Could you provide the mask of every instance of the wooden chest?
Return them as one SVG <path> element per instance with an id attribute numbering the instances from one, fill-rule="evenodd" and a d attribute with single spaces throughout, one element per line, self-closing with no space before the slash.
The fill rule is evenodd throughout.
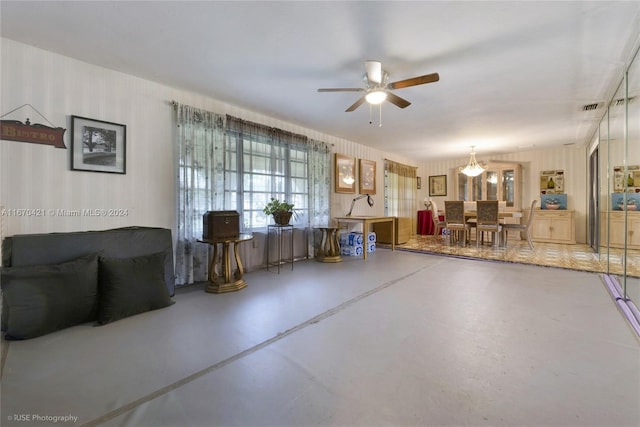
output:
<path id="1" fill-rule="evenodd" d="M 236 211 L 207 211 L 203 217 L 203 239 L 208 240 L 213 240 L 238 237 L 240 232 L 239 223 L 239 213 Z"/>

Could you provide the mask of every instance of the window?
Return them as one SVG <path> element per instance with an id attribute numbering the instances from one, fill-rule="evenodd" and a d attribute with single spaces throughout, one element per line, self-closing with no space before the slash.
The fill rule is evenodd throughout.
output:
<path id="1" fill-rule="evenodd" d="M 309 223 L 308 194 L 308 145 L 305 137 L 237 119 L 228 118 L 227 137 L 225 151 L 225 205 L 229 209 L 237 210 L 242 213 L 242 226 L 245 231 L 265 228 L 272 220 L 261 211 L 272 197 L 281 200 L 285 200 L 294 204 L 296 214 L 292 219 L 292 224 L 305 225 Z"/>
<path id="2" fill-rule="evenodd" d="M 207 280 L 210 256 L 210 246 L 197 243 L 202 237 L 202 215 L 209 210 L 237 210 L 241 216 L 241 228 L 243 232 L 264 231 L 272 220 L 261 211 L 271 197 L 293 203 L 297 214 L 293 220 L 298 229 L 319 225 L 326 225 L 330 218 L 330 186 L 331 182 L 330 149 L 324 142 L 228 116 L 221 115 L 180 104 L 174 103 L 176 163 L 176 256 L 175 261 L 176 283 L 185 284 Z M 313 239 L 307 239 L 307 231 L 294 233 L 300 257 L 313 252 Z M 250 259 L 254 262 L 244 265 L 248 268 L 264 265 L 265 259 L 258 256 Z"/>

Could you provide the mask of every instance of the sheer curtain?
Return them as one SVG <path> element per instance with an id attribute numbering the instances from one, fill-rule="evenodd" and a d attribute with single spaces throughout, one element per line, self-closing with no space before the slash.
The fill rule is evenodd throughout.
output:
<path id="1" fill-rule="evenodd" d="M 392 216 L 396 216 L 400 219 L 411 220 L 411 224 L 417 223 L 417 204 L 416 199 L 417 195 L 416 178 L 416 167 L 406 165 L 389 160 L 385 160 L 385 169 L 387 184 L 385 191 L 387 215 Z"/>
<path id="2" fill-rule="evenodd" d="M 237 210 L 240 214 L 242 230 L 247 233 L 264 232 L 270 219 L 261 211 L 271 196 L 293 202 L 299 215 L 295 223 L 297 238 L 309 243 L 296 246 L 301 257 L 312 253 L 313 239 L 305 239 L 314 225 L 328 225 L 330 217 L 331 160 L 329 147 L 326 143 L 278 129 L 230 116 L 225 116 L 174 103 L 175 130 L 174 145 L 176 164 L 176 283 L 183 285 L 206 280 L 211 250 L 209 245 L 196 242 L 202 237 L 202 216 L 208 210 Z M 265 263 L 260 250 L 244 254 L 245 268 L 259 267 Z"/>
<path id="3" fill-rule="evenodd" d="M 175 132 L 174 139 L 174 147 L 176 162 L 176 217 L 177 221 L 176 240 L 176 259 L 175 263 L 176 283 L 182 285 L 207 280 L 210 245 L 196 243 L 202 236 L 203 215 L 207 210 L 224 210 L 224 116 L 185 105 L 174 103 Z"/>
<path id="4" fill-rule="evenodd" d="M 319 141 L 310 139 L 308 142 L 309 150 L 308 160 L 309 180 L 309 205 L 310 227 L 323 226 L 329 226 L 331 217 L 330 208 L 331 166 L 331 155 L 330 148 L 326 143 Z M 313 255 L 315 244 L 315 233 L 310 233 L 314 238 L 309 239 L 309 244 L 308 253 Z"/>
<path id="5" fill-rule="evenodd" d="M 330 147 L 324 142 L 313 140 L 309 140 L 309 194 L 310 226 L 328 226 L 331 218 L 330 209 L 331 166 L 331 154 Z"/>

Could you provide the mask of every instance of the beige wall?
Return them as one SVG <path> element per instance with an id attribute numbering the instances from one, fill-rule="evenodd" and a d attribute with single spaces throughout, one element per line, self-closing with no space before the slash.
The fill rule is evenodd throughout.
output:
<path id="1" fill-rule="evenodd" d="M 156 226 L 175 229 L 174 154 L 172 144 L 172 117 L 171 100 L 223 114 L 228 114 L 301 134 L 331 144 L 335 153 L 376 161 L 378 186 L 374 209 L 362 202 L 357 204 L 353 214 L 381 215 L 384 211 L 382 178 L 384 157 L 411 165 L 408 160 L 339 138 L 268 117 L 200 95 L 99 67 L 6 39 L 0 39 L 1 81 L 0 113 L 4 114 L 26 103 L 31 105 L 56 126 L 66 128 L 65 143 L 70 149 L 71 119 L 73 115 L 127 125 L 127 169 L 125 175 L 70 171 L 69 151 L 41 145 L 9 141 L 0 141 L 0 207 L 7 209 L 44 209 L 45 216 L 0 216 L 0 237 L 17 234 L 106 229 L 134 225 Z M 68 216 L 47 213 L 99 208 L 126 210 L 127 215 L 112 217 Z M 4 119 L 47 124 L 32 108 L 25 106 Z M 346 214 L 354 195 L 337 195 L 332 192 L 332 209 L 334 216 Z M 247 256 L 249 266 L 262 257 L 262 250 L 257 244 Z"/>
<path id="2" fill-rule="evenodd" d="M 539 189 L 539 173 L 544 170 L 565 170 L 565 188 L 568 198 L 568 209 L 576 210 L 576 242 L 581 243 L 586 243 L 587 194 L 587 177 L 586 146 L 569 145 L 558 148 L 523 151 L 512 153 L 492 155 L 483 155 L 480 151 L 476 160 L 485 162 L 494 161 L 502 161 L 517 162 L 522 165 L 522 207 L 528 206 L 534 198 L 540 200 Z M 419 193 L 419 201 L 428 196 L 428 175 L 436 175 L 447 174 L 447 197 L 440 197 L 434 198 L 441 207 L 443 201 L 454 197 L 454 183 L 451 171 L 459 166 L 464 166 L 468 162 L 469 157 L 443 161 L 432 162 L 419 166 L 418 175 L 423 177 L 423 185 Z"/>
<path id="3" fill-rule="evenodd" d="M 380 215 L 384 214 L 383 191 L 383 162 L 385 158 L 418 167 L 418 174 L 424 181 L 417 200 L 422 200 L 428 193 L 428 175 L 450 174 L 451 169 L 465 163 L 467 158 L 421 164 L 349 141 L 268 117 L 200 95 L 102 68 L 6 39 L 0 39 L 2 60 L 0 110 L 3 114 L 25 103 L 29 103 L 54 124 L 66 128 L 65 143 L 70 147 L 70 116 L 75 115 L 127 125 L 127 175 L 71 171 L 69 167 L 69 151 L 40 145 L 8 141 L 0 142 L 0 206 L 11 209 L 78 210 L 91 208 L 126 209 L 127 216 L 101 217 L 52 215 L 38 216 L 5 216 L 1 218 L 0 231 L 3 236 L 14 234 L 104 229 L 133 225 L 142 225 L 174 228 L 174 189 L 171 100 L 224 114 L 228 114 L 306 135 L 331 144 L 334 152 L 374 161 L 377 165 L 377 192 L 373 209 L 361 202 L 356 204 L 354 215 Z M 478 155 L 478 161 L 498 160 L 519 161 L 523 166 L 523 205 L 537 196 L 537 176 L 540 170 L 565 169 L 569 208 L 577 210 L 577 240 L 585 242 L 586 182 L 585 148 L 571 146 L 549 150 L 537 150 L 492 156 Z M 332 193 L 331 207 L 334 217 L 347 213 L 354 195 Z M 47 124 L 29 107 L 25 107 L 4 118 L 23 121 L 28 117 L 34 122 Z M 448 178 L 448 194 L 453 195 L 453 179 Z"/>

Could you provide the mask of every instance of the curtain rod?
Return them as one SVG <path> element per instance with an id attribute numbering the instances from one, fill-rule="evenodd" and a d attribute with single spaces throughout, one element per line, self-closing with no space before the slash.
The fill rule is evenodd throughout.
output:
<path id="1" fill-rule="evenodd" d="M 307 139 L 312 139 L 302 134 L 297 134 L 289 131 L 285 131 L 277 128 L 271 127 L 271 129 L 279 130 L 283 132 L 286 132 L 292 135 L 295 135 L 303 137 Z M 255 124 L 255 125 L 268 127 L 268 126 L 253 122 L 247 121 L 243 119 L 231 116 L 228 114 L 225 116 L 230 117 L 245 122 Z M 167 102 L 171 105 L 174 108 L 180 105 L 177 101 L 173 100 Z M 334 146 L 333 142 L 329 145 Z"/>
<path id="2" fill-rule="evenodd" d="M 407 165 L 394 160 L 389 159 L 385 158 L 384 157 L 384 161 L 387 161 L 395 163 L 403 166 L 415 168 L 416 168 L 417 170 L 418 166 Z"/>

